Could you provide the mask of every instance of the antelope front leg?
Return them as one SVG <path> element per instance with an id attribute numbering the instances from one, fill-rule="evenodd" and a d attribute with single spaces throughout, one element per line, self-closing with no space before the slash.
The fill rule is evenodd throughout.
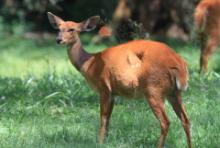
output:
<path id="1" fill-rule="evenodd" d="M 101 121 L 100 126 L 101 124 L 100 130 L 98 142 L 101 144 L 103 143 L 104 139 L 108 132 L 108 130 L 109 120 L 113 109 L 114 103 L 114 98 L 111 97 L 110 93 L 101 93 L 100 96 L 100 123 Z"/>

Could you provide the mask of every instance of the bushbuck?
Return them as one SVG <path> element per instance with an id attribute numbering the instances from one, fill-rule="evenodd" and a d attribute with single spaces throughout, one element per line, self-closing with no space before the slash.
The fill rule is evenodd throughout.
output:
<path id="1" fill-rule="evenodd" d="M 194 16 L 195 23 L 200 41 L 201 46 L 200 65 L 200 72 L 207 72 L 208 68 L 208 60 L 210 56 L 214 51 L 219 43 L 220 39 L 220 0 L 201 0 L 201 2 L 197 5 Z"/>
<path id="2" fill-rule="evenodd" d="M 158 145 L 159 148 L 163 147 L 170 123 L 170 122 L 165 111 L 165 106 L 164 102 L 166 96 L 172 106 L 174 111 L 181 121 L 187 137 L 188 146 L 191 147 L 190 128 L 190 124 L 182 101 L 181 92 L 187 88 L 188 75 L 187 66 L 184 60 L 165 44 L 148 40 L 138 40 L 132 41 L 119 45 L 111 47 L 99 53 L 91 54 L 85 51 L 79 37 L 79 33 L 82 31 L 89 31 L 95 28 L 100 18 L 99 16 L 94 16 L 82 22 L 65 21 L 49 12 L 48 13 L 48 17 L 50 22 L 53 27 L 59 30 L 59 33 L 57 37 L 57 43 L 66 44 L 67 46 L 67 51 L 70 61 L 75 67 L 85 78 L 88 82 L 96 91 L 100 96 L 100 131 L 98 139 L 99 143 L 103 143 L 108 130 L 109 121 L 114 105 L 114 96 L 124 96 L 130 98 L 139 98 L 144 97 L 148 103 L 156 117 L 159 120 L 161 128 L 161 133 Z"/>

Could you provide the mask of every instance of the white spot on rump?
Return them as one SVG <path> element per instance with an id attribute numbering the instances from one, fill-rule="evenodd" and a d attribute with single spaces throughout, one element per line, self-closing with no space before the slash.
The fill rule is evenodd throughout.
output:
<path id="1" fill-rule="evenodd" d="M 177 79 L 176 80 L 176 85 L 178 90 L 181 90 L 186 91 L 188 87 L 188 83 L 186 83 L 186 84 L 182 86 L 181 82 Z"/>

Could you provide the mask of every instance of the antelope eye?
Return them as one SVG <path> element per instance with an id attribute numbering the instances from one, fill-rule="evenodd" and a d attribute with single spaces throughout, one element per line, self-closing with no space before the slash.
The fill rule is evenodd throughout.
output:
<path id="1" fill-rule="evenodd" d="M 68 32 L 72 32 L 76 30 L 75 29 L 68 29 Z"/>

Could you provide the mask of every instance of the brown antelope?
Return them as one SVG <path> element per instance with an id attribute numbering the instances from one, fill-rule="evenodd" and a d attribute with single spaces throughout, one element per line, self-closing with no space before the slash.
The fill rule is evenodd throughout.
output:
<path id="1" fill-rule="evenodd" d="M 158 146 L 159 148 L 163 147 L 168 130 L 170 122 L 165 111 L 165 97 L 167 97 L 175 112 L 181 121 L 187 137 L 188 146 L 191 147 L 190 128 L 190 124 L 182 101 L 181 92 L 186 89 L 188 84 L 187 81 L 188 79 L 187 66 L 183 59 L 178 56 L 173 50 L 163 43 L 148 40 L 137 40 L 133 41 L 109 48 L 101 52 L 94 54 L 87 53 L 84 49 L 79 38 L 79 33 L 82 31 L 89 31 L 95 28 L 100 18 L 99 16 L 95 16 L 79 23 L 71 21 L 65 21 L 49 12 L 48 13 L 48 17 L 51 24 L 54 28 L 59 29 L 59 33 L 56 42 L 68 45 L 67 51 L 71 62 L 76 68 L 86 79 L 97 92 L 100 96 L 100 112 L 101 124 L 98 142 L 103 143 L 104 139 L 107 134 L 109 121 L 114 105 L 114 96 L 122 96 L 136 98 L 145 97 L 157 119 L 159 120 L 161 128 L 161 133 Z"/>
<path id="2" fill-rule="evenodd" d="M 201 0 L 201 1 L 196 8 L 194 16 L 195 24 L 197 28 L 199 36 L 201 43 L 201 47 L 200 66 L 200 72 L 207 72 L 208 68 L 208 60 L 210 56 L 214 51 L 219 43 L 220 39 L 220 0 Z"/>

